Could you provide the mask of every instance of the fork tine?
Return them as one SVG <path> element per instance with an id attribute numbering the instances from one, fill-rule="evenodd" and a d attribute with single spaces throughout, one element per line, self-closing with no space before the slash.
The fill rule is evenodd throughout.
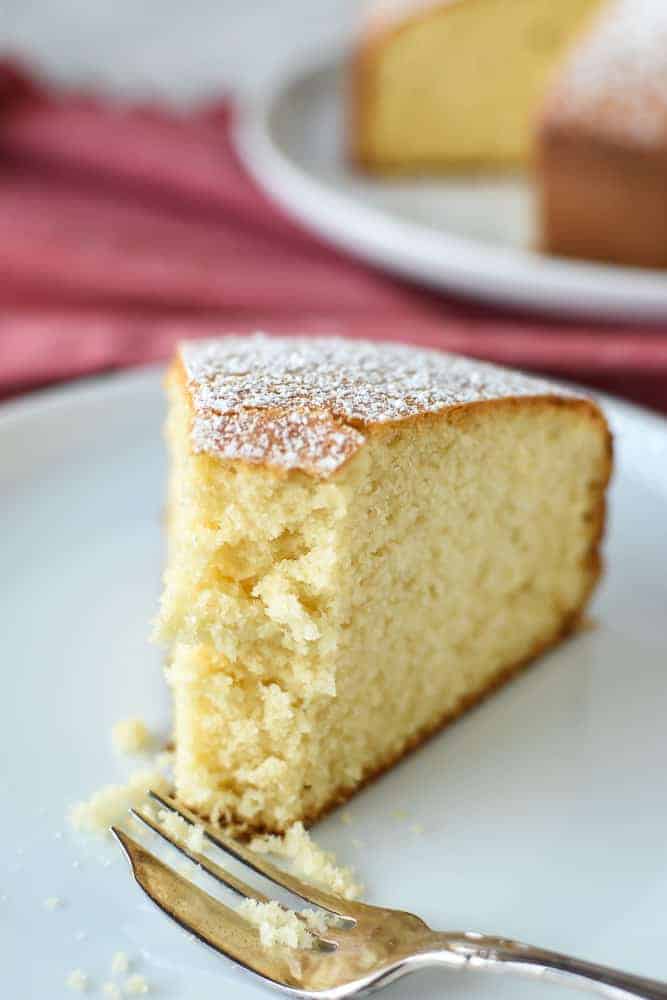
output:
<path id="1" fill-rule="evenodd" d="M 121 846 L 137 883 L 155 904 L 187 931 L 219 953 L 279 986 L 303 994 L 297 965 L 287 949 L 263 949 L 256 929 L 232 910 L 175 872 L 121 830 L 112 826 L 111 831 Z"/>
<path id="2" fill-rule="evenodd" d="M 210 825 L 203 822 L 200 818 L 170 796 L 163 796 L 150 789 L 149 794 L 151 798 L 165 808 L 175 813 L 191 825 L 197 824 L 201 825 L 208 840 L 223 851 L 244 864 L 273 883 L 282 887 L 306 902 L 353 921 L 355 904 L 350 905 L 343 899 L 306 883 L 266 861 L 248 848 L 223 834 Z"/>
<path id="3" fill-rule="evenodd" d="M 168 833 L 163 826 L 157 823 L 142 810 L 131 808 L 130 813 L 152 831 L 218 881 L 226 886 L 242 897 L 254 899 L 261 903 L 269 902 L 269 898 L 258 890 L 253 888 L 205 856 L 190 849 L 187 845 L 180 842 Z"/>

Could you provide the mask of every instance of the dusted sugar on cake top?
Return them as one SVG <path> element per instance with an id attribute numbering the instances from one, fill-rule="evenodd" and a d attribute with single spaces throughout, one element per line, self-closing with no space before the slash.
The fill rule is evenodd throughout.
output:
<path id="1" fill-rule="evenodd" d="M 174 696 L 177 793 L 197 811 L 249 827 L 281 831 L 297 820 L 310 821 L 352 792 L 567 632 L 576 621 L 598 577 L 605 488 L 610 470 L 609 432 L 597 405 L 542 381 L 473 361 L 413 347 L 321 338 L 307 339 L 255 336 L 182 345 L 170 370 L 167 434 L 170 452 L 169 549 L 158 635 L 169 645 L 169 678 Z"/>
<path id="2" fill-rule="evenodd" d="M 591 135 L 639 147 L 649 148 L 657 146 L 667 150 L 667 4 L 662 0 L 613 0 L 606 5 L 593 30 L 587 33 L 574 48 L 562 66 L 548 100 L 546 114 L 554 113 L 564 122 L 586 126 Z"/>
<path id="3" fill-rule="evenodd" d="M 249 337 L 237 337 L 188 343 L 181 348 L 181 360 L 192 400 L 195 417 L 191 435 L 194 450 L 223 458 L 304 471 L 322 478 L 331 474 L 364 444 L 363 429 L 434 413 L 447 408 L 495 399 L 550 394 L 555 390 L 548 383 L 505 369 L 461 357 L 399 344 L 380 344 L 336 338 L 279 338 L 259 334 Z"/>
<path id="4" fill-rule="evenodd" d="M 606 5 L 593 30 L 582 39 L 566 61 L 552 87 L 540 117 L 537 144 L 538 197 L 544 248 L 552 253 L 651 268 L 667 268 L 667 4 L 662 0 L 616 0 Z"/>

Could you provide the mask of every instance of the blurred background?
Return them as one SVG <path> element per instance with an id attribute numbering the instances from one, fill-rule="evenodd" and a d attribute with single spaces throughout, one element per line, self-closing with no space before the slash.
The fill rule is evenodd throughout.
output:
<path id="1" fill-rule="evenodd" d="M 182 102 L 219 95 L 222 90 L 253 89 L 292 64 L 295 58 L 315 55 L 319 49 L 342 43 L 348 36 L 361 0 L 191 0 L 187 4 L 176 0 L 114 0 L 105 4 L 80 0 L 3 0 L 0 28 L 0 47 L 23 54 L 60 84 L 89 87 L 116 95 L 166 98 Z"/>
<path id="2" fill-rule="evenodd" d="M 329 246 L 279 209 L 247 174 L 236 153 L 232 132 L 244 95 L 263 90 L 292 67 L 350 47 L 359 18 L 360 0 L 190 0 L 117 0 L 105 5 L 83 0 L 3 0 L 0 33 L 0 398 L 76 378 L 166 358 L 179 338 L 257 330 L 408 340 L 578 381 L 667 412 L 667 324 L 576 320 L 512 310 L 418 287 Z"/>

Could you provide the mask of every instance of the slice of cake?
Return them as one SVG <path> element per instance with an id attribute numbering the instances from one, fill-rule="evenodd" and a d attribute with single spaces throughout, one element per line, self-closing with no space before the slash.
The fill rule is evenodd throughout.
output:
<path id="1" fill-rule="evenodd" d="M 376 0 L 368 5 L 362 36 L 352 62 L 349 87 L 351 157 L 360 165 L 370 170 L 411 172 L 512 166 L 526 159 L 533 147 L 534 121 L 552 71 L 600 5 L 601 0 Z"/>
<path id="2" fill-rule="evenodd" d="M 532 378 L 477 362 L 413 347 L 329 339 L 281 339 L 259 335 L 186 343 L 170 366 L 167 434 L 171 458 L 168 561 L 158 633 L 170 649 L 168 674 L 174 696 L 177 793 L 187 804 L 206 815 L 279 832 L 296 820 L 311 821 L 377 774 L 567 633 L 577 621 L 598 578 L 605 489 L 610 471 L 610 435 L 596 404 Z"/>
<path id="3" fill-rule="evenodd" d="M 660 268 L 667 266 L 667 0 L 621 0 L 608 8 L 591 33 L 577 46 L 559 74 L 543 113 L 538 139 L 538 181 L 544 249 L 556 254 Z"/>

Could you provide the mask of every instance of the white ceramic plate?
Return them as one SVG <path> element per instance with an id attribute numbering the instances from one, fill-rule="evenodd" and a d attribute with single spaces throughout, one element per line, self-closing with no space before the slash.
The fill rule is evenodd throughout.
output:
<path id="1" fill-rule="evenodd" d="M 0 996 L 13 1000 L 71 999 L 64 977 L 77 966 L 89 974 L 99 994 L 114 951 L 124 949 L 151 983 L 151 996 L 174 1000 L 219 1000 L 269 996 L 255 980 L 193 942 L 142 898 L 114 844 L 75 836 L 63 820 L 67 805 L 128 770 L 110 751 L 110 727 L 117 720 L 137 713 L 167 733 L 168 709 L 158 651 L 147 644 L 148 623 L 156 608 L 162 555 L 161 516 L 165 472 L 160 435 L 163 406 L 159 371 L 151 371 L 103 380 L 5 406 L 0 414 L 1 644 L 3 707 L 0 740 L 2 822 L 0 826 Z M 360 868 L 370 899 L 414 910 L 438 928 L 474 928 L 503 933 L 667 979 L 667 881 L 665 772 L 667 700 L 667 422 L 611 400 L 607 407 L 617 438 L 617 471 L 612 496 L 608 575 L 594 606 L 598 628 L 582 633 L 368 788 L 351 803 L 352 823 L 345 826 L 336 813 L 316 828 L 317 839 Z M 555 997 L 553 988 L 469 975 L 425 973 L 391 987 L 387 998 Z M 51 913 L 42 904 L 50 895 L 62 898 L 63 907 Z"/>
<path id="2" fill-rule="evenodd" d="M 476 176 L 420 181 L 371 179 L 351 169 L 344 156 L 343 75 L 338 59 L 296 73 L 269 90 L 268 96 L 249 102 L 237 128 L 237 145 L 245 163 L 257 180 L 287 211 L 334 243 L 376 264 L 429 285 L 504 304 L 561 313 L 632 319 L 667 317 L 667 276 L 664 272 L 603 266 L 548 257 L 532 250 L 535 232 L 533 195 L 530 184 L 522 178 L 501 179 Z"/>

